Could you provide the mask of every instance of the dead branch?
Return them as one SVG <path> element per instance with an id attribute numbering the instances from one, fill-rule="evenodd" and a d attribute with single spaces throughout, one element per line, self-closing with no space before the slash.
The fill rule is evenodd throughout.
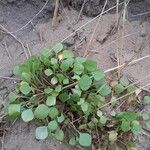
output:
<path id="1" fill-rule="evenodd" d="M 24 45 L 20 39 L 10 32 L 3 26 L 0 24 L 0 28 L 6 32 L 6 33 L 10 35 L 22 46 L 23 50 L 23 51 L 25 54 L 26 58 L 28 58 L 28 53 L 27 55 L 26 49 Z"/>
<path id="2" fill-rule="evenodd" d="M 77 22 L 79 22 L 81 16 L 85 5 L 87 0 L 84 0 L 80 11 L 78 17 Z"/>
<path id="3" fill-rule="evenodd" d="M 89 24 L 104 14 L 115 8 L 116 8 L 117 5 L 114 6 L 108 9 L 101 14 L 101 13 L 89 21 L 84 24 L 78 28 L 73 32 L 66 37 L 62 40 L 60 42 L 62 43 L 70 37 L 74 35 L 77 31 L 81 30 L 81 29 Z M 122 5 L 124 3 L 122 2 L 118 5 Z"/>
<path id="4" fill-rule="evenodd" d="M 10 34 L 11 33 L 12 34 L 20 31 L 27 27 L 30 23 L 32 23 L 33 20 L 44 10 L 49 1 L 50 0 L 47 0 L 44 5 L 41 9 L 42 10 L 39 10 L 37 14 L 33 16 L 33 18 L 29 20 L 26 24 L 19 29 L 15 31 L 11 32 L 8 33 Z"/>
<path id="5" fill-rule="evenodd" d="M 56 0 L 54 13 L 52 22 L 52 26 L 53 28 L 56 22 L 58 12 L 59 4 L 59 0 Z"/>
<path id="6" fill-rule="evenodd" d="M 113 68 L 112 68 L 105 70 L 105 74 L 106 73 L 117 70 L 119 68 L 121 68 L 127 65 L 126 62 L 121 65 Z M 142 60 L 150 57 L 150 55 L 146 55 L 146 56 L 140 58 L 132 61 L 128 63 L 128 65 L 132 65 Z"/>

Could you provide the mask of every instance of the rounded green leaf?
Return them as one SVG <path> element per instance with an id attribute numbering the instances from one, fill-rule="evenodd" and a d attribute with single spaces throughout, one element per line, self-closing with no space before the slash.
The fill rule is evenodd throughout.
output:
<path id="1" fill-rule="evenodd" d="M 99 92 L 101 96 L 106 96 L 110 94 L 111 92 L 111 87 L 107 85 L 102 85 L 100 88 Z"/>
<path id="2" fill-rule="evenodd" d="M 70 65 L 67 60 L 63 60 L 61 63 L 60 67 L 63 71 L 67 71 L 70 67 Z"/>
<path id="3" fill-rule="evenodd" d="M 73 69 L 74 73 L 78 74 L 78 75 L 82 74 L 84 70 L 84 65 L 83 67 L 82 63 L 76 62 L 74 64 L 74 68 Z"/>
<path id="4" fill-rule="evenodd" d="M 51 106 L 57 105 L 56 104 L 56 97 L 54 96 L 48 96 L 46 101 L 46 105 Z"/>
<path id="5" fill-rule="evenodd" d="M 77 138 L 73 137 L 69 140 L 69 144 L 72 146 L 75 146 L 76 144 L 76 139 Z"/>
<path id="6" fill-rule="evenodd" d="M 61 62 L 60 68 L 64 71 L 67 71 L 71 66 L 72 68 L 72 65 L 74 61 L 74 59 L 73 58 L 69 58 L 64 60 Z"/>
<path id="7" fill-rule="evenodd" d="M 98 123 L 98 119 L 94 117 L 95 118 L 92 118 L 93 123 L 97 124 Z"/>
<path id="8" fill-rule="evenodd" d="M 13 70 L 13 74 L 16 75 L 20 75 L 21 73 L 20 67 L 19 66 L 15 66 Z"/>
<path id="9" fill-rule="evenodd" d="M 127 141 L 126 147 L 127 145 L 127 150 L 137 150 L 137 146 L 136 143 L 130 140 L 131 141 Z"/>
<path id="10" fill-rule="evenodd" d="M 50 111 L 50 108 L 44 104 L 41 104 L 35 109 L 34 114 L 35 118 L 40 119 L 45 119 L 48 115 Z"/>
<path id="11" fill-rule="evenodd" d="M 20 104 L 10 104 L 8 108 L 8 112 L 9 116 L 14 116 L 15 117 L 19 115 L 21 110 L 21 108 Z"/>
<path id="12" fill-rule="evenodd" d="M 133 121 L 137 119 L 137 113 L 133 112 L 120 112 L 117 114 L 117 118 L 122 120 L 122 119 L 126 120 L 130 122 L 131 121 Z"/>
<path id="13" fill-rule="evenodd" d="M 51 61 L 50 61 L 52 65 L 54 65 L 56 68 L 58 61 L 56 58 L 51 58 Z"/>
<path id="14" fill-rule="evenodd" d="M 25 95 L 28 95 L 31 91 L 32 90 L 28 83 L 26 82 L 22 82 L 20 87 L 20 91 Z"/>
<path id="15" fill-rule="evenodd" d="M 150 96 L 145 96 L 144 99 L 144 104 L 150 104 Z"/>
<path id="16" fill-rule="evenodd" d="M 115 86 L 115 90 L 116 94 L 119 94 L 123 92 L 125 88 L 121 85 L 123 84 L 118 84 Z"/>
<path id="17" fill-rule="evenodd" d="M 56 54 L 63 50 L 63 45 L 60 43 L 58 43 L 53 46 L 53 50 L 54 50 Z"/>
<path id="18" fill-rule="evenodd" d="M 117 101 L 116 97 L 112 97 L 111 99 L 111 103 L 113 107 L 117 102 Z"/>
<path id="19" fill-rule="evenodd" d="M 53 90 L 52 88 L 48 87 L 44 89 L 44 91 L 46 94 L 50 94 Z"/>
<path id="20" fill-rule="evenodd" d="M 62 123 L 65 119 L 65 117 L 62 113 L 61 116 L 57 117 L 57 119 L 58 123 Z"/>
<path id="21" fill-rule="evenodd" d="M 75 75 L 71 78 L 75 80 L 80 80 L 80 76 L 79 75 Z"/>
<path id="22" fill-rule="evenodd" d="M 51 66 L 51 62 L 48 55 L 47 56 L 41 55 L 40 57 L 40 61 L 46 66 L 48 67 Z"/>
<path id="23" fill-rule="evenodd" d="M 136 135 L 140 134 L 142 130 L 141 126 L 139 122 L 139 121 L 134 120 L 133 122 L 132 120 L 131 127 L 131 131 Z"/>
<path id="24" fill-rule="evenodd" d="M 83 112 L 86 112 L 88 109 L 88 103 L 87 102 L 83 102 L 85 103 L 81 104 L 81 108 Z"/>
<path id="25" fill-rule="evenodd" d="M 91 121 L 88 123 L 88 127 L 91 129 L 95 129 L 95 123 L 92 121 Z"/>
<path id="26" fill-rule="evenodd" d="M 53 72 L 51 69 L 47 69 L 44 71 L 45 75 L 50 76 L 54 73 Z"/>
<path id="27" fill-rule="evenodd" d="M 37 127 L 36 130 L 36 134 L 35 132 L 36 139 L 41 140 L 43 140 L 47 138 L 48 136 L 48 130 L 46 126 L 40 126 L 42 127 Z"/>
<path id="28" fill-rule="evenodd" d="M 69 99 L 69 95 L 65 92 L 64 92 L 59 95 L 59 99 L 63 102 L 67 101 Z"/>
<path id="29" fill-rule="evenodd" d="M 55 90 L 51 93 L 52 96 L 57 97 L 59 94 L 59 92 Z"/>
<path id="30" fill-rule="evenodd" d="M 55 107 L 50 107 L 49 110 L 49 116 L 53 119 L 57 117 L 59 113 L 58 109 Z"/>
<path id="31" fill-rule="evenodd" d="M 130 131 L 131 127 L 130 126 L 130 122 L 126 120 L 123 120 L 121 126 L 121 128 L 123 132 L 127 132 Z"/>
<path id="32" fill-rule="evenodd" d="M 27 73 L 23 72 L 22 75 L 22 80 L 27 82 L 30 83 L 31 81 L 31 75 Z"/>
<path id="33" fill-rule="evenodd" d="M 85 68 L 89 71 L 95 71 L 97 67 L 96 62 L 92 60 L 87 60 L 83 63 Z"/>
<path id="34" fill-rule="evenodd" d="M 74 57 L 74 55 L 72 51 L 70 50 L 64 50 L 63 53 L 63 58 L 70 58 Z"/>
<path id="35" fill-rule="evenodd" d="M 101 69 L 99 69 L 93 72 L 92 73 L 93 76 L 96 81 L 98 81 L 104 78 L 105 76 L 104 71 Z"/>
<path id="36" fill-rule="evenodd" d="M 129 85 L 130 83 L 128 79 L 126 78 L 128 77 L 123 76 L 122 78 L 121 76 L 120 83 L 121 85 L 125 87 Z"/>
<path id="37" fill-rule="evenodd" d="M 92 81 L 90 77 L 87 75 L 83 75 L 80 80 L 79 83 L 80 88 L 84 91 L 88 90 L 91 86 L 92 85 Z"/>
<path id="38" fill-rule="evenodd" d="M 36 95 L 33 95 L 30 99 L 29 101 L 33 104 L 38 104 L 39 101 Z"/>
<path id="39" fill-rule="evenodd" d="M 59 73 L 60 74 L 57 74 L 58 79 L 61 84 L 62 82 L 65 78 L 66 78 L 63 74 Z"/>
<path id="40" fill-rule="evenodd" d="M 136 112 L 124 112 L 124 118 L 126 118 L 126 120 L 131 121 L 132 121 L 136 120 L 138 116 Z"/>
<path id="41" fill-rule="evenodd" d="M 141 114 L 143 115 L 142 116 L 144 120 L 148 120 L 149 118 L 149 114 L 145 112 Z"/>
<path id="42" fill-rule="evenodd" d="M 59 93 L 60 91 L 61 93 L 62 88 L 62 87 L 63 86 L 59 85 L 55 87 L 55 91 Z"/>
<path id="43" fill-rule="evenodd" d="M 103 113 L 101 112 L 103 111 L 98 110 L 97 112 L 97 116 L 100 117 L 101 117 Z"/>
<path id="44" fill-rule="evenodd" d="M 145 123 L 146 127 L 150 129 L 150 119 L 148 120 L 146 120 Z"/>
<path id="45" fill-rule="evenodd" d="M 69 84 L 69 79 L 67 78 L 63 80 L 63 84 L 66 85 L 64 84 Z"/>
<path id="46" fill-rule="evenodd" d="M 102 124 L 106 124 L 107 120 L 108 119 L 104 116 L 101 116 L 99 122 Z"/>
<path id="47" fill-rule="evenodd" d="M 72 89 L 73 94 L 75 94 L 79 96 L 81 96 L 82 91 L 79 89 Z"/>
<path id="48" fill-rule="evenodd" d="M 58 140 L 61 141 L 63 141 L 64 137 L 64 132 L 61 130 L 57 130 L 55 133 L 54 137 Z"/>
<path id="49" fill-rule="evenodd" d="M 50 121 L 48 125 L 48 129 L 51 131 L 53 131 L 57 129 L 58 128 L 58 124 L 56 120 L 52 120 L 54 121 Z"/>
<path id="50" fill-rule="evenodd" d="M 8 96 L 8 98 L 10 103 L 14 102 L 18 97 L 14 92 L 10 92 Z"/>
<path id="51" fill-rule="evenodd" d="M 82 105 L 85 101 L 85 99 L 84 98 L 80 98 L 80 101 L 77 102 L 78 105 Z"/>
<path id="52" fill-rule="evenodd" d="M 54 76 L 51 80 L 51 83 L 54 85 L 58 83 L 58 79 L 55 77 Z"/>
<path id="53" fill-rule="evenodd" d="M 79 144 L 82 146 L 86 146 L 84 147 L 91 146 L 92 140 L 92 138 L 90 134 L 86 133 L 80 133 L 79 138 Z"/>
<path id="54" fill-rule="evenodd" d="M 26 109 L 28 110 L 23 111 L 21 115 L 21 119 L 22 118 L 24 122 L 28 122 L 32 120 L 33 120 L 34 116 L 34 115 L 31 109 Z"/>
<path id="55" fill-rule="evenodd" d="M 8 100 L 6 103 L 4 103 L 2 110 L 4 113 L 8 114 L 8 109 L 10 104 Z M 4 101 L 3 100 L 1 96 L 0 98 L 0 102 Z"/>
<path id="56" fill-rule="evenodd" d="M 116 131 L 113 131 L 109 132 L 109 141 L 114 142 L 118 139 L 117 138 L 118 133 Z"/>
<path id="57" fill-rule="evenodd" d="M 130 93 L 134 92 L 134 90 L 135 92 L 137 88 L 133 85 L 129 85 L 128 89 L 127 87 L 127 92 Z"/>
<path id="58" fill-rule="evenodd" d="M 49 48 L 45 48 L 42 52 L 42 54 L 45 58 L 49 58 L 49 57 L 51 54 L 51 50 Z"/>
<path id="59" fill-rule="evenodd" d="M 86 58 L 80 57 L 76 57 L 75 60 L 76 62 L 83 63 L 86 61 Z"/>

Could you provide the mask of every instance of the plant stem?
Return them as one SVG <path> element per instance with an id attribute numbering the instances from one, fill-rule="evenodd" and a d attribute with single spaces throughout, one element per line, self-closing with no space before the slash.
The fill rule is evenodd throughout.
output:
<path id="1" fill-rule="evenodd" d="M 62 88 L 62 90 L 64 90 L 72 87 L 76 85 L 77 85 L 78 82 L 74 82 L 74 83 L 68 85 Z"/>

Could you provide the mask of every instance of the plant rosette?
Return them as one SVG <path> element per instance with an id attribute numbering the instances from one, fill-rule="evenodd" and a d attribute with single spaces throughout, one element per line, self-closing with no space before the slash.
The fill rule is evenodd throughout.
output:
<path id="1" fill-rule="evenodd" d="M 142 118 L 144 120 L 146 127 L 150 129 L 150 123 L 149 114 L 144 113 L 141 117 L 137 111 L 128 111 L 128 106 L 132 105 L 132 101 L 127 101 L 131 95 L 134 97 L 134 103 L 138 103 L 137 97 L 135 97 L 136 87 L 131 84 L 126 77 L 122 77 L 115 86 L 111 87 L 109 82 L 106 80 L 104 72 L 101 68 L 98 68 L 96 62 L 82 57 L 75 57 L 71 50 L 64 50 L 62 43 L 57 43 L 50 49 L 44 49 L 42 53 L 36 56 L 32 56 L 19 66 L 16 66 L 13 71 L 14 75 L 20 78 L 20 82 L 18 82 L 14 91 L 9 94 L 7 103 L 5 104 L 3 109 L 9 119 L 14 119 L 21 117 L 24 122 L 30 122 L 34 120 L 38 121 L 43 125 L 36 128 L 35 135 L 36 139 L 40 140 L 44 140 L 52 137 L 60 141 L 67 140 L 71 146 L 75 146 L 79 145 L 83 147 L 91 147 L 93 146 L 98 149 L 100 144 L 98 139 L 114 145 L 118 144 L 117 139 L 119 139 L 129 145 L 126 140 L 129 135 L 137 135 L 141 133 L 142 129 L 140 122 Z M 114 112 L 121 102 L 125 101 L 125 108 L 120 107 L 119 112 Z M 147 104 L 150 103 L 150 97 L 146 96 L 143 103 Z M 119 99 L 119 97 L 126 94 L 127 94 L 126 99 Z M 67 134 L 67 128 L 69 128 L 69 137 Z M 135 140 L 132 137 L 130 142 Z"/>

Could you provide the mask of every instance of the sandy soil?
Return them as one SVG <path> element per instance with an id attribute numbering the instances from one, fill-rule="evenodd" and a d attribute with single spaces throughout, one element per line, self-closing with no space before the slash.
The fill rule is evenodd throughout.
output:
<path id="1" fill-rule="evenodd" d="M 118 49 L 122 52 L 121 57 L 121 61 L 122 63 L 131 59 L 137 59 L 146 55 L 150 55 L 150 24 L 149 26 L 150 20 L 149 13 L 143 14 L 139 11 L 135 12 L 129 10 L 127 13 L 126 19 L 123 26 L 122 17 L 120 23 L 121 25 L 118 33 L 113 34 L 111 28 L 116 22 L 116 14 L 110 14 L 108 13 L 102 17 L 99 21 L 97 29 L 90 46 L 89 47 L 89 42 L 90 38 L 97 23 L 97 20 L 93 21 L 89 24 L 77 32 L 74 36 L 67 39 L 64 43 L 72 49 L 79 55 L 83 55 L 84 51 L 88 48 L 91 52 L 88 58 L 96 59 L 99 67 L 101 67 L 105 70 L 117 66 L 115 59 Z M 61 13 L 57 19 L 59 20 L 56 25 L 55 30 L 53 30 L 52 25 L 52 19 L 50 19 L 45 23 L 40 23 L 44 21 L 40 19 L 34 21 L 27 26 L 22 30 L 13 34 L 24 44 L 26 49 L 28 47 L 32 54 L 39 53 L 43 48 L 47 47 L 51 47 L 53 43 L 61 41 L 70 34 L 76 29 L 92 19 L 84 16 L 82 18 L 77 24 L 77 20 L 79 13 L 74 10 L 63 9 L 62 13 Z M 35 124 L 27 124 L 17 121 L 13 125 L 6 134 L 3 142 L 4 150 L 54 150 L 73 149 L 69 148 L 58 142 L 53 141 L 38 141 L 34 139 Z M 15 65 L 19 64 L 24 61 L 26 57 L 23 51 L 21 44 L 13 38 L 10 34 L 6 34 L 0 31 L 0 76 L 12 76 L 12 69 Z M 13 32 L 19 29 L 29 21 L 42 6 L 42 2 L 37 8 L 32 10 L 32 6 L 16 7 L 12 7 L 8 10 L 9 8 L 0 6 L 0 24 L 9 30 L 9 32 Z M 127 75 L 131 79 L 134 81 L 139 80 L 144 77 L 150 74 L 150 57 L 130 66 L 129 66 L 122 70 L 122 73 Z M 5 102 L 8 94 L 13 88 L 16 82 L 7 80 L 0 79 L 0 94 L 2 99 L 1 104 Z M 150 149 L 150 145 L 148 136 L 143 135 L 139 137 L 139 141 L 138 150 L 146 150 Z M 144 85 L 150 82 L 150 78 L 147 79 L 138 84 L 138 86 Z M 137 6 L 142 8 L 144 7 L 141 4 Z M 150 108 L 145 108 L 146 110 L 150 112 Z M 147 91 L 150 87 L 146 87 Z M 113 75 L 116 72 L 112 72 Z"/>

